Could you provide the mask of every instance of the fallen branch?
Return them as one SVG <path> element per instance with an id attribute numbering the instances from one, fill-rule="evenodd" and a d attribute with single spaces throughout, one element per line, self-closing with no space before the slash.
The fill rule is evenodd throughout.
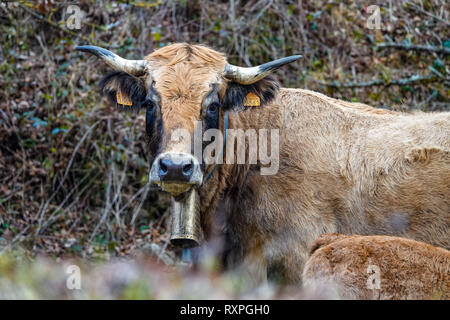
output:
<path id="1" fill-rule="evenodd" d="M 411 8 L 417 11 L 427 15 L 441 22 L 447 24 L 445 25 L 450 25 L 450 22 L 429 12 L 416 5 L 412 3 L 407 1 L 405 4 L 409 5 Z"/>
<path id="2" fill-rule="evenodd" d="M 448 81 L 450 80 L 450 78 L 437 77 L 436 75 L 432 75 L 422 76 L 415 75 L 408 78 L 396 79 L 392 80 L 388 80 L 378 79 L 366 82 L 346 82 L 342 83 L 338 81 L 329 82 L 313 79 L 313 81 L 319 84 L 330 87 L 343 88 L 353 88 L 375 86 L 382 86 L 401 85 L 405 85 L 409 84 L 423 81 L 428 80 L 433 80 L 442 79 Z"/>
<path id="3" fill-rule="evenodd" d="M 151 254 L 157 257 L 158 257 L 158 261 L 161 260 L 168 266 L 172 266 L 176 265 L 177 261 L 176 257 L 174 256 L 172 252 L 169 252 L 165 250 L 165 248 L 155 243 L 151 243 L 143 246 L 143 250 L 148 250 Z"/>
<path id="4" fill-rule="evenodd" d="M 379 48 L 395 48 L 409 51 L 410 50 L 424 51 L 428 51 L 447 54 L 450 54 L 450 48 L 447 48 L 442 46 L 436 47 L 438 46 L 419 45 L 415 45 L 403 43 L 396 43 L 393 42 L 389 43 L 381 43 L 377 45 L 376 46 L 377 50 Z"/>

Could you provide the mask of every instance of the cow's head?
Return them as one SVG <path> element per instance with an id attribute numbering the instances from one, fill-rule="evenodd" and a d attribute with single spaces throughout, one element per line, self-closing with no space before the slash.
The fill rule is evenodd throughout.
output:
<path id="1" fill-rule="evenodd" d="M 229 64 L 223 54 L 201 45 L 173 44 L 157 50 L 142 60 L 130 60 L 124 59 L 105 49 L 94 46 L 78 46 L 77 50 L 88 52 L 102 59 L 116 71 L 104 77 L 100 82 L 101 91 L 111 103 L 121 109 L 145 110 L 146 114 L 146 134 L 149 139 L 152 164 L 149 176 L 151 183 L 159 185 L 179 200 L 189 189 L 201 187 L 204 181 L 213 168 L 213 164 L 207 164 L 196 156 L 193 145 L 194 133 L 200 124 L 203 132 L 212 128 L 223 130 L 223 118 L 225 112 L 244 109 L 244 100 L 250 92 L 259 97 L 262 105 L 272 99 L 278 88 L 277 82 L 270 77 L 266 78 L 270 73 L 283 65 L 297 60 L 301 56 L 292 56 L 254 67 L 239 67 Z M 191 139 L 185 137 L 185 133 L 189 134 Z"/>

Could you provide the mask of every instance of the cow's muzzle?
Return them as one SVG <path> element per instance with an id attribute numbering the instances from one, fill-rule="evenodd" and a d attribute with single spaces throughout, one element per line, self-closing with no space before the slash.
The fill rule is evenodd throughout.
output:
<path id="1" fill-rule="evenodd" d="M 161 189 L 170 193 L 174 196 L 180 195 L 195 186 L 201 185 L 203 177 L 199 163 L 193 155 L 185 153 L 174 153 L 168 152 L 159 155 L 154 161 L 149 176 L 150 183 L 159 185 Z"/>

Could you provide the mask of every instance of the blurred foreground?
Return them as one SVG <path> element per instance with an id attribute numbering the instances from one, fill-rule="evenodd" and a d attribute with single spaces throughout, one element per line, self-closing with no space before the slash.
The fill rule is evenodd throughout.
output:
<path id="1" fill-rule="evenodd" d="M 307 293 L 295 287 L 287 288 L 280 288 L 270 283 L 255 287 L 251 282 L 248 276 L 236 272 L 220 273 L 214 270 L 214 261 L 207 261 L 199 270 L 193 271 L 188 265 L 176 262 L 172 254 L 162 253 L 159 248 L 154 246 L 149 246 L 131 259 L 121 259 L 115 258 L 108 261 L 89 261 L 77 259 L 52 259 L 40 256 L 32 260 L 16 250 L 7 254 L 0 254 L 0 299 L 184 299 L 334 299 L 338 297 L 329 292 L 321 292 Z"/>

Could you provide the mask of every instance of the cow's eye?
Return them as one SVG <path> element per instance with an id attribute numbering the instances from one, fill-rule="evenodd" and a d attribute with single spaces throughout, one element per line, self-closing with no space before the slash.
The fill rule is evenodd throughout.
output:
<path id="1" fill-rule="evenodd" d="M 218 103 L 215 102 L 211 104 L 207 107 L 207 114 L 211 116 L 213 116 L 217 114 L 220 106 Z"/>

